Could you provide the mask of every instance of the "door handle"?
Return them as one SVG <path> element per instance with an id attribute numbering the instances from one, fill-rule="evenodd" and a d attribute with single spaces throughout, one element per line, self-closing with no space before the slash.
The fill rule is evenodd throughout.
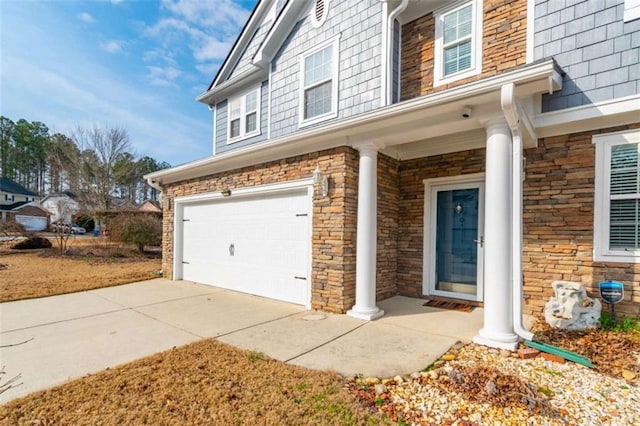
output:
<path id="1" fill-rule="evenodd" d="M 235 252 L 235 247 L 233 243 L 231 244 L 230 244 L 229 248 L 229 252 L 230 256 L 234 256 Z"/>
<path id="2" fill-rule="evenodd" d="M 474 242 L 480 245 L 481 249 L 483 247 L 484 243 L 484 236 L 480 236 L 480 238 L 479 239 L 475 239 Z"/>

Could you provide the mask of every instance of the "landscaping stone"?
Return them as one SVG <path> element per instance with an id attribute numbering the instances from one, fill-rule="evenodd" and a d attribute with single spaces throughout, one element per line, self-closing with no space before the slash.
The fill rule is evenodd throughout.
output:
<path id="1" fill-rule="evenodd" d="M 520 358 L 524 359 L 528 359 L 537 357 L 540 353 L 540 351 L 536 349 L 527 347 L 528 348 L 525 348 L 519 349 L 517 353 Z"/>
<path id="2" fill-rule="evenodd" d="M 387 392 L 387 389 L 385 385 L 379 383 L 374 386 L 375 393 L 376 395 L 380 395 Z"/>
<path id="3" fill-rule="evenodd" d="M 565 363 L 565 359 L 563 357 L 549 353 L 541 352 L 541 356 L 545 359 L 554 362 L 561 363 Z"/>
<path id="4" fill-rule="evenodd" d="M 583 330 L 597 327 L 601 311 L 601 302 L 597 299 L 589 298 L 583 284 L 582 283 L 567 281 L 554 281 L 552 284 L 554 295 L 545 306 L 545 319 L 547 323 L 553 327 L 570 330 Z"/>

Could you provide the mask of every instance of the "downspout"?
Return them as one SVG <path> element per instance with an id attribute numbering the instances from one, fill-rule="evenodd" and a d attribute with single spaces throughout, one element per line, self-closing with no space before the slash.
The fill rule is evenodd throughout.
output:
<path id="1" fill-rule="evenodd" d="M 393 92 L 392 86 L 393 72 L 393 44 L 394 22 L 398 15 L 404 11 L 408 4 L 409 0 L 401 0 L 400 4 L 390 13 L 386 21 L 383 20 L 382 37 L 382 60 L 381 77 L 382 81 L 381 106 L 391 105 Z M 383 18 L 386 14 L 387 10 L 387 2 L 383 2 Z"/>
<path id="2" fill-rule="evenodd" d="M 526 341 L 534 340 L 534 334 L 524 328 L 523 323 L 523 299 L 522 276 L 522 194 L 523 171 L 522 167 L 523 163 L 522 148 L 523 150 L 522 134 L 520 127 L 520 119 L 515 97 L 515 83 L 509 83 L 502 86 L 501 93 L 501 106 L 506 120 L 512 134 L 512 249 L 511 262 L 513 294 L 513 322 L 514 332 Z"/>
<path id="3" fill-rule="evenodd" d="M 161 183 L 157 182 L 150 177 L 147 177 L 147 181 L 148 185 L 160 192 L 162 192 L 162 188 Z"/>

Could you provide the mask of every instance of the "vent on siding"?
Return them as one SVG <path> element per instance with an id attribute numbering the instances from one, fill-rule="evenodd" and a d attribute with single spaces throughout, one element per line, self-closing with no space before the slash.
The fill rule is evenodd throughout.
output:
<path id="1" fill-rule="evenodd" d="M 312 22 L 313 27 L 317 28 L 321 26 L 325 21 L 327 17 L 328 12 L 328 8 L 330 0 L 314 0 L 314 6 L 311 12 Z"/>

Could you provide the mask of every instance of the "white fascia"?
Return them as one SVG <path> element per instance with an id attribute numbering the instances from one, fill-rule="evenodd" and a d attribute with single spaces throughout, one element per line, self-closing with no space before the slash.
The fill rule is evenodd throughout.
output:
<path id="1" fill-rule="evenodd" d="M 561 110 L 539 114 L 534 117 L 534 125 L 536 129 L 536 133 L 539 138 L 561 135 L 629 124 L 640 122 L 640 94 L 629 96 Z"/>

